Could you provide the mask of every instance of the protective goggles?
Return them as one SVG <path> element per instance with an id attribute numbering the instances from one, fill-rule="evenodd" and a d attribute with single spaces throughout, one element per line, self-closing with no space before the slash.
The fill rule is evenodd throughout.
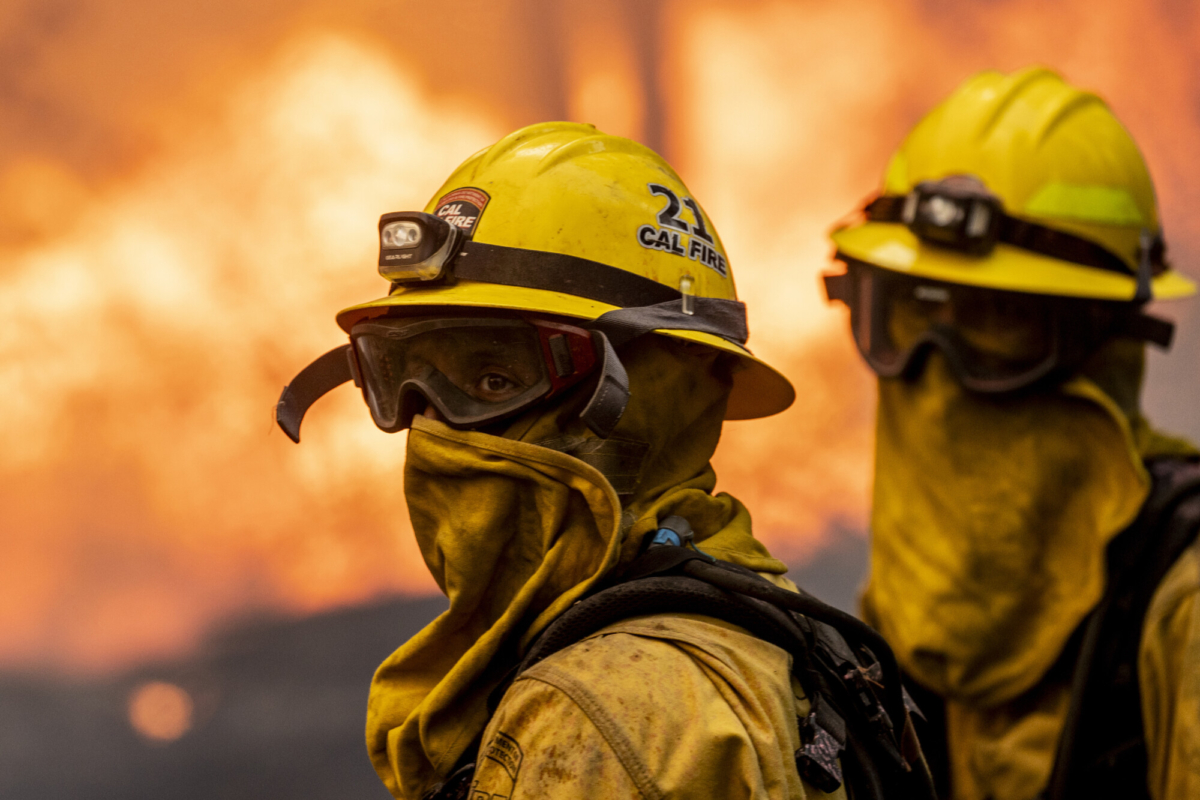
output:
<path id="1" fill-rule="evenodd" d="M 441 318 L 378 318 L 361 322 L 351 330 L 351 343 L 332 349 L 309 364 L 283 389 L 276 407 L 276 421 L 292 441 L 299 442 L 301 422 L 311 406 L 328 392 L 353 379 L 362 389 L 376 425 L 390 433 L 408 427 L 413 416 L 431 403 L 449 424 L 462 428 L 480 427 L 516 414 L 588 378 L 592 394 L 577 416 L 597 435 L 607 439 L 621 418 L 630 397 L 628 379 L 615 349 L 649 332 L 661 330 L 705 332 L 744 347 L 748 334 L 744 305 L 736 300 L 693 295 L 690 277 L 676 289 L 628 270 L 562 253 L 502 246 L 474 241 L 452 221 L 418 211 L 383 214 L 379 222 L 379 272 L 391 281 L 393 290 L 469 281 L 505 286 L 549 290 L 593 300 L 616 308 L 578 326 L 541 318 L 474 317 L 458 311 Z M 496 355 L 501 348 L 510 352 L 503 360 Z M 477 370 L 495 368 L 495 374 Z"/>
<path id="2" fill-rule="evenodd" d="M 395 432 L 410 426 L 413 418 L 432 404 L 448 425 L 459 429 L 479 427 L 504 420 L 571 387 L 591 373 L 600 360 L 591 332 L 570 325 L 536 318 L 417 317 L 372 319 L 358 323 L 351 331 L 351 356 L 357 379 L 375 424 L 384 431 Z"/>
<path id="3" fill-rule="evenodd" d="M 959 382 L 968 390 L 986 393 L 1017 391 L 1047 378 L 1069 374 L 1110 337 L 1129 336 L 1169 347 L 1173 324 L 1141 313 L 1133 305 L 995 290 L 924 279 L 849 260 L 846 274 L 824 276 L 828 299 L 845 302 L 851 310 L 851 325 L 856 344 L 869 366 L 881 377 L 913 377 L 919 373 L 929 352 L 940 350 Z"/>
<path id="4" fill-rule="evenodd" d="M 971 175 L 956 175 L 937 181 L 921 182 L 907 195 L 884 195 L 871 200 L 863 210 L 868 221 L 902 223 L 924 242 L 978 256 L 988 255 L 999 242 L 1065 261 L 1126 275 L 1132 272 L 1120 257 L 1092 241 L 1061 231 L 1007 215 L 999 198 L 992 194 L 981 181 Z M 1153 235 L 1144 230 L 1142 237 L 1134 302 L 1143 303 L 1151 299 L 1151 279 L 1166 270 L 1165 247 L 1161 234 Z"/>

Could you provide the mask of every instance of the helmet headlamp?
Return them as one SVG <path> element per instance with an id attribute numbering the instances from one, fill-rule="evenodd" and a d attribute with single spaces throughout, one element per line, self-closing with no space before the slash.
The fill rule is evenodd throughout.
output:
<path id="1" fill-rule="evenodd" d="M 867 221 L 904 224 L 924 243 L 956 250 L 977 257 L 987 256 L 1001 243 L 1072 263 L 1135 277 L 1138 282 L 1133 301 L 1142 304 L 1151 298 L 1150 280 L 1168 269 L 1161 232 L 1144 231 L 1137 255 L 1138 265 L 1134 270 L 1120 257 L 1096 242 L 1025 219 L 1011 216 L 1005 212 L 1002 202 L 976 176 L 954 175 L 937 181 L 922 181 L 905 195 L 880 195 L 866 204 L 864 211 Z"/>
<path id="2" fill-rule="evenodd" d="M 417 247 L 421 241 L 421 227 L 416 222 L 407 220 L 399 220 L 385 224 L 380 233 L 381 247 L 391 249 L 407 249 Z"/>
<path id="3" fill-rule="evenodd" d="M 1003 210 L 999 199 L 992 195 L 981 182 L 970 176 L 953 176 L 941 181 L 920 183 L 904 198 L 901 219 L 917 236 L 926 241 L 960 250 L 973 255 L 985 255 L 993 249 L 998 239 L 999 225 Z"/>
<path id="4" fill-rule="evenodd" d="M 420 283 L 441 280 L 463 237 L 461 230 L 447 220 L 421 212 L 395 212 L 382 215 L 379 222 L 380 251 L 378 264 L 380 275 L 389 280 L 400 283 Z"/>

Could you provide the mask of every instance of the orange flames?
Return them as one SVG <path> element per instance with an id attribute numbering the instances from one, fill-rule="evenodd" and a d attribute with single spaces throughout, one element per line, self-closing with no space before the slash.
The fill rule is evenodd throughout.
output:
<path id="1" fill-rule="evenodd" d="M 1196 99 L 1196 16 L 1154 17 L 1138 3 L 1044 6 L 1029 0 L 933 13 L 893 2 L 503 2 L 482 4 L 451 30 L 436 9 L 360 1 L 331 10 L 315 0 L 288 14 L 265 11 L 235 31 L 189 18 L 158 4 L 159 26 L 133 32 L 84 3 L 92 49 L 135 71 L 68 58 L 33 69 L 18 96 L 51 97 L 56 103 L 22 105 L 0 156 L 0 377 L 0 664 L 96 670 L 188 647 L 212 621 L 250 606 L 307 611 L 388 593 L 434 590 L 409 533 L 400 480 L 404 440 L 376 431 L 352 390 L 331 395 L 298 448 L 272 427 L 271 412 L 280 387 L 312 356 L 342 342 L 332 312 L 385 290 L 373 269 L 374 223 L 381 211 L 420 207 L 459 161 L 517 125 L 563 114 L 662 146 L 719 225 L 751 314 L 753 348 L 792 376 L 800 394 L 795 408 L 769 421 L 730 424 L 717 461 L 722 487 L 746 501 L 767 544 L 791 559 L 804 558 L 836 526 L 864 527 L 870 472 L 872 382 L 847 341 L 841 312 L 825 307 L 816 278 L 829 262 L 824 231 L 872 189 L 890 150 L 919 114 L 973 70 L 1047 61 L 1108 97 L 1145 147 L 1176 244 L 1200 236 L 1186 214 L 1197 188 L 1185 171 L 1200 140 L 1200 123 L 1180 115 Z M 31 2 L 0 23 L 0 40 L 84 36 L 62 20 L 50 25 Z M 73 118 L 110 137 L 95 144 L 67 132 Z"/>

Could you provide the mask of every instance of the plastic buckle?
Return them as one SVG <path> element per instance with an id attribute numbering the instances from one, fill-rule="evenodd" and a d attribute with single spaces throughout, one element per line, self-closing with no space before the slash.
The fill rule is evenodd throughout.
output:
<path id="1" fill-rule="evenodd" d="M 651 538 L 648 548 L 659 546 L 668 546 L 683 547 L 693 543 L 695 534 L 687 520 L 679 516 L 673 515 L 661 521 L 660 526 Z"/>
<path id="2" fill-rule="evenodd" d="M 695 534 L 687 520 L 679 516 L 673 515 L 661 521 L 660 526 L 653 534 L 647 534 L 648 542 L 645 546 L 646 550 L 664 546 L 681 547 L 689 548 L 711 563 L 715 563 L 717 559 L 699 548 L 695 542 Z"/>
<path id="3" fill-rule="evenodd" d="M 654 534 L 650 542 L 649 547 L 662 546 L 670 546 L 681 547 L 682 543 L 677 533 L 669 528 L 660 528 Z"/>
<path id="4" fill-rule="evenodd" d="M 907 771 L 911 768 L 901 751 L 893 723 L 875 689 L 878 684 L 871 674 L 875 671 L 869 667 L 865 669 L 853 664 L 843 664 L 843 680 L 867 721 L 874 730 L 882 748 L 900 768 Z"/>
<path id="5" fill-rule="evenodd" d="M 844 743 L 822 725 L 815 712 L 798 720 L 802 745 L 794 754 L 797 770 L 803 778 L 824 793 L 830 794 L 834 792 L 842 785 L 844 778 L 839 759 L 844 749 Z"/>

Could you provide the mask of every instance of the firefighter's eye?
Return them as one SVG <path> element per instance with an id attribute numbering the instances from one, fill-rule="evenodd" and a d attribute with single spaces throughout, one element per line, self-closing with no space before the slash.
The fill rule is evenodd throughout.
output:
<path id="1" fill-rule="evenodd" d="M 474 394 L 482 400 L 493 402 L 497 402 L 507 399 L 520 392 L 524 387 L 507 375 L 497 372 L 489 372 L 479 377 L 474 386 Z"/>

